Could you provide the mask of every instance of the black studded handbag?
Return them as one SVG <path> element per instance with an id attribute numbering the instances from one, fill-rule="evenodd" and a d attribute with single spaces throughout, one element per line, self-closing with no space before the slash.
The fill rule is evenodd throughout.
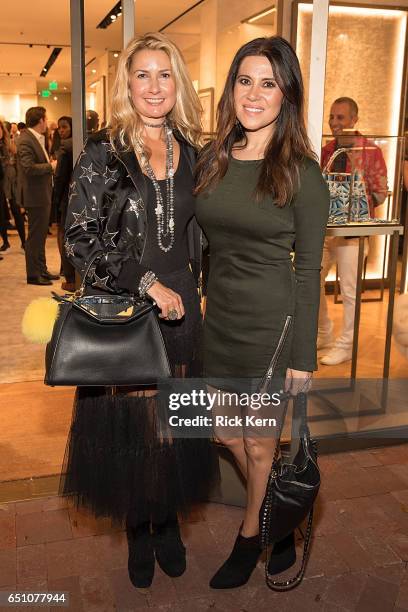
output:
<path id="1" fill-rule="evenodd" d="M 157 317 L 156 308 L 152 302 L 127 295 L 106 294 L 102 295 L 84 295 L 86 273 L 81 288 L 74 295 L 73 300 L 54 295 L 59 302 L 59 312 L 55 322 L 51 339 L 46 348 L 45 363 L 45 384 L 52 386 L 64 385 L 83 386 L 153 386 L 161 379 L 171 377 L 171 372 L 168 357 Z"/>
<path id="2" fill-rule="evenodd" d="M 282 591 L 289 590 L 299 585 L 303 578 L 309 554 L 313 519 L 313 506 L 320 487 L 320 474 L 317 462 L 317 449 L 316 442 L 310 438 L 310 434 L 307 422 L 307 394 L 299 393 L 293 400 L 292 431 L 291 447 L 298 441 L 298 449 L 293 459 L 287 460 L 280 456 L 280 443 L 277 444 L 267 485 L 266 492 L 260 511 L 260 533 L 262 546 L 266 549 L 265 576 L 266 583 L 271 590 Z M 294 577 L 285 581 L 274 581 L 268 572 L 268 562 L 270 551 L 275 543 L 282 541 L 298 527 L 308 517 L 306 530 L 304 538 L 304 547 L 301 567 Z"/>

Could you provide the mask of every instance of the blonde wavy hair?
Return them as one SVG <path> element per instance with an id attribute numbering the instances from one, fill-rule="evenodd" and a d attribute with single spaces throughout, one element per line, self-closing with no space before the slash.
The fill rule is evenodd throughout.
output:
<path id="1" fill-rule="evenodd" d="M 185 63 L 177 46 L 161 33 L 149 33 L 133 39 L 122 52 L 119 59 L 117 72 L 112 92 L 110 114 L 108 125 L 111 143 L 114 147 L 117 140 L 127 150 L 134 149 L 138 155 L 143 148 L 143 123 L 132 102 L 129 84 L 130 71 L 133 57 L 136 52 L 147 49 L 164 51 L 169 57 L 176 86 L 176 102 L 168 117 L 171 127 L 178 130 L 185 139 L 196 148 L 200 147 L 202 130 L 201 125 L 201 108 L 200 101 L 189 77 Z"/>

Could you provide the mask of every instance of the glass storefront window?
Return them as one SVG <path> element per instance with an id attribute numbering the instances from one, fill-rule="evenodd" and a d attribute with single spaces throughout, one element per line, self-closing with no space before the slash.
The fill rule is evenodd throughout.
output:
<path id="1" fill-rule="evenodd" d="M 384 169 L 371 169 L 371 174 L 376 173 L 378 180 L 381 174 L 386 176 L 387 192 L 386 197 L 380 197 L 376 203 L 375 216 L 384 219 L 395 219 L 400 217 L 403 142 L 399 136 L 401 132 L 402 112 L 401 107 L 407 22 L 407 12 L 402 10 L 379 9 L 374 7 L 357 7 L 336 5 L 329 8 L 324 108 L 323 136 L 322 147 L 327 147 L 329 142 L 333 142 L 338 125 L 334 125 L 330 118 L 331 109 L 335 100 L 348 97 L 358 104 L 358 118 L 352 127 L 346 124 L 345 128 L 359 133 L 361 138 L 367 138 L 375 151 L 379 149 L 381 153 L 377 156 L 384 165 Z M 306 96 L 309 96 L 309 82 L 310 50 L 313 4 L 302 2 L 297 4 L 296 29 L 293 38 L 300 61 L 305 82 Z M 370 253 L 368 261 L 367 278 L 381 278 L 384 261 L 384 237 L 373 237 L 370 241 Z"/>

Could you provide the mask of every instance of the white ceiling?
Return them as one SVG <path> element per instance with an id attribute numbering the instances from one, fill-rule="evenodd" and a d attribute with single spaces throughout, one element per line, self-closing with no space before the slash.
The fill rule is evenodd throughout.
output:
<path id="1" fill-rule="evenodd" d="M 26 89 L 23 83 L 35 78 L 38 90 L 46 86 L 49 80 L 57 80 L 60 89 L 65 85 L 69 89 L 71 64 L 70 53 L 70 29 L 69 0 L 16 0 L 8 3 L 0 21 L 0 79 L 4 85 L 3 92 L 19 93 Z M 95 28 L 116 3 L 116 0 L 85 0 L 85 43 L 86 47 L 85 64 L 109 50 L 121 49 L 121 38 L 122 18 L 118 18 L 111 26 L 104 30 Z M 136 0 L 135 15 L 136 32 L 157 31 L 194 4 L 196 0 Z M 197 9 L 192 12 L 190 19 L 186 16 L 181 22 L 180 29 L 173 25 L 168 32 L 178 45 L 185 48 L 197 43 L 199 16 Z M 50 70 L 46 78 L 40 79 L 39 75 L 51 52 L 53 47 L 66 45 Z M 34 46 L 30 49 L 29 44 L 40 44 L 45 46 Z"/>

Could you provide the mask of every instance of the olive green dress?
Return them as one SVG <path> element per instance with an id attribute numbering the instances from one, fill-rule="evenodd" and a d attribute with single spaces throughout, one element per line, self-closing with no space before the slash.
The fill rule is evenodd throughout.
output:
<path id="1" fill-rule="evenodd" d="M 284 377 L 287 367 L 305 371 L 317 370 L 316 344 L 322 250 L 329 208 L 329 193 L 317 162 L 306 158 L 302 167 L 300 188 L 293 201 L 281 208 L 275 205 L 271 196 L 258 203 L 254 196 L 260 161 L 243 161 L 230 158 L 228 172 L 212 192 L 201 194 L 197 201 L 196 216 L 209 242 L 210 254 L 210 268 L 207 289 L 207 306 L 204 327 L 203 353 L 205 376 L 219 378 L 258 378 L 264 375 L 273 357 L 277 358 L 275 373 Z"/>

